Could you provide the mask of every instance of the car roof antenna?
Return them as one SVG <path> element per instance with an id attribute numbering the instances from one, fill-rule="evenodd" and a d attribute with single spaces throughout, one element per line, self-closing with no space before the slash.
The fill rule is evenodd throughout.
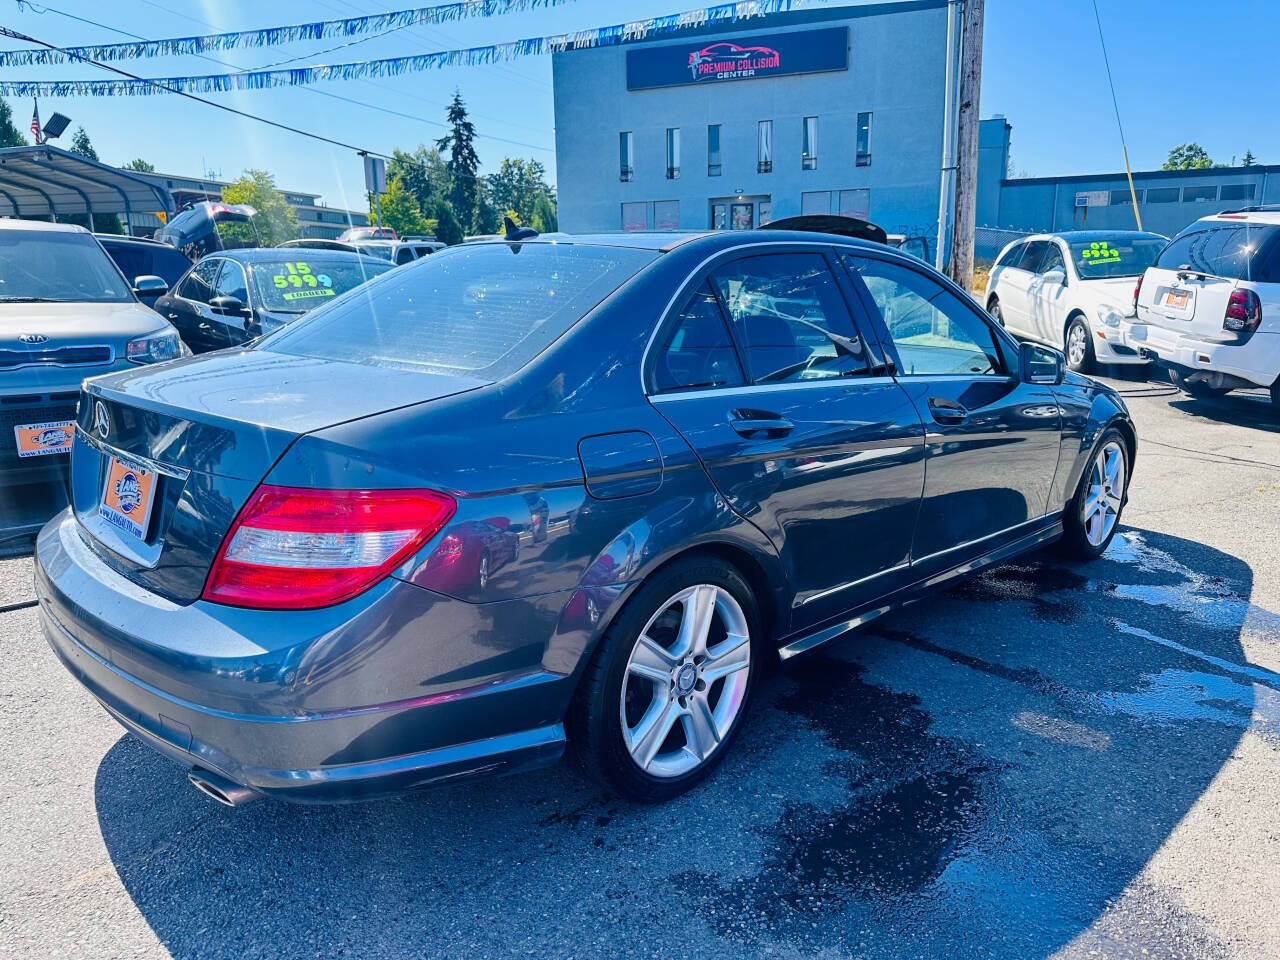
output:
<path id="1" fill-rule="evenodd" d="M 531 228 L 527 227 L 518 226 L 510 216 L 504 216 L 504 226 L 505 234 L 504 239 L 507 241 L 519 241 L 531 239 L 538 237 L 539 233 Z"/>

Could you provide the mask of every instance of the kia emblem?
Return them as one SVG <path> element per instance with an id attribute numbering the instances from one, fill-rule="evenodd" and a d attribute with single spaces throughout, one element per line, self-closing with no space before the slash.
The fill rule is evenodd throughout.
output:
<path id="1" fill-rule="evenodd" d="M 95 401 L 93 427 L 98 436 L 103 440 L 107 439 L 110 433 L 110 423 L 107 409 L 102 401 Z"/>
<path id="2" fill-rule="evenodd" d="M 21 343 L 32 345 L 42 344 L 48 342 L 49 338 L 47 335 L 36 333 L 27 333 L 19 336 L 18 339 Z"/>

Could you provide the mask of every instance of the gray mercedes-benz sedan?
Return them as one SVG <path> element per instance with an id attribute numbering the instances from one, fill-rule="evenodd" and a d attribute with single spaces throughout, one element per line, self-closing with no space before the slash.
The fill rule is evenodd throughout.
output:
<path id="1" fill-rule="evenodd" d="M 87 377 L 177 357 L 185 352 L 172 325 L 138 300 L 138 292 L 157 296 L 166 286 L 161 277 L 145 276 L 127 280 L 96 239 L 82 227 L 2 218 L 0 222 L 0 544 L 34 535 L 46 521 L 67 505 L 67 471 L 81 381 Z"/>
<path id="2" fill-rule="evenodd" d="M 1079 558 L 1097 557 L 1115 536 L 1137 448 L 1124 402 L 1113 390 L 1067 371 L 1060 351 L 1015 341 L 960 289 L 925 265 L 877 243 L 801 233 L 532 238 L 512 230 L 516 239 L 464 244 L 379 276 L 249 346 L 87 381 L 72 452 L 73 504 L 40 533 L 35 582 L 46 639 L 71 672 L 129 731 L 185 766 L 196 787 L 232 806 L 261 795 L 304 801 L 349 800 L 551 761 L 568 745 L 616 792 L 650 801 L 674 796 L 710 774 L 740 730 L 761 670 L 812 649 L 954 578 L 1057 540 Z"/>

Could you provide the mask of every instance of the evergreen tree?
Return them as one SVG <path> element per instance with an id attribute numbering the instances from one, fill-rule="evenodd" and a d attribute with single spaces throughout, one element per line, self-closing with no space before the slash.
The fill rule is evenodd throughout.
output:
<path id="1" fill-rule="evenodd" d="M 83 127 L 77 127 L 72 137 L 69 152 L 73 153 L 94 161 L 98 161 L 99 157 Z"/>
<path id="2" fill-rule="evenodd" d="M 1255 165 L 1256 161 L 1254 156 L 1251 150 L 1247 149 L 1242 161 L 1242 166 L 1247 167 Z"/>
<path id="3" fill-rule="evenodd" d="M 463 242 L 465 234 L 464 230 L 450 203 L 443 196 L 433 198 L 422 208 L 425 218 L 436 223 L 432 234 L 440 241 L 451 245 Z"/>
<path id="4" fill-rule="evenodd" d="M 535 201 L 530 221 L 531 227 L 540 233 L 554 232 L 558 230 L 558 215 L 553 200 L 546 192 L 538 196 Z"/>
<path id="5" fill-rule="evenodd" d="M 470 232 L 475 235 L 487 235 L 501 232 L 501 214 L 489 196 L 489 191 L 483 182 L 477 192 L 475 204 L 470 224 Z"/>
<path id="6" fill-rule="evenodd" d="M 474 146 L 475 130 L 459 92 L 457 90 L 446 113 L 451 132 L 437 141 L 437 150 L 449 150 L 449 158 L 445 166 L 449 177 L 448 198 L 455 212 L 475 210 L 478 190 L 478 173 L 479 161 Z"/>
<path id="7" fill-rule="evenodd" d="M 155 166 L 143 159 L 137 158 L 123 165 L 122 169 L 131 171 L 149 173 L 155 173 Z"/>
<path id="8" fill-rule="evenodd" d="M 14 123 L 12 109 L 6 101 L 0 100 L 0 147 L 25 146 L 29 144 L 27 139 Z"/>

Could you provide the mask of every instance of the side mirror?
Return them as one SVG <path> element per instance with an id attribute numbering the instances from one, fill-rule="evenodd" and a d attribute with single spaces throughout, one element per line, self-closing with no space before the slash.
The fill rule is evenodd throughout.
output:
<path id="1" fill-rule="evenodd" d="M 1020 377 L 1023 383 L 1045 385 L 1058 385 L 1064 383 L 1066 372 L 1066 358 L 1063 352 L 1051 347 L 1038 344 L 1022 342 L 1019 349 Z"/>
<path id="2" fill-rule="evenodd" d="M 162 278 L 155 275 L 142 275 L 135 278 L 133 282 L 133 292 L 140 298 L 158 298 L 168 292 L 168 283 Z"/>
<path id="3" fill-rule="evenodd" d="M 1066 275 L 1063 270 L 1056 269 L 1045 272 L 1042 276 L 1046 284 L 1053 286 L 1065 286 L 1067 282 Z"/>
<path id="4" fill-rule="evenodd" d="M 210 302 L 210 306 L 213 311 L 221 314 L 230 315 L 243 315 L 247 312 L 244 303 L 237 297 L 224 295 L 213 298 Z"/>

